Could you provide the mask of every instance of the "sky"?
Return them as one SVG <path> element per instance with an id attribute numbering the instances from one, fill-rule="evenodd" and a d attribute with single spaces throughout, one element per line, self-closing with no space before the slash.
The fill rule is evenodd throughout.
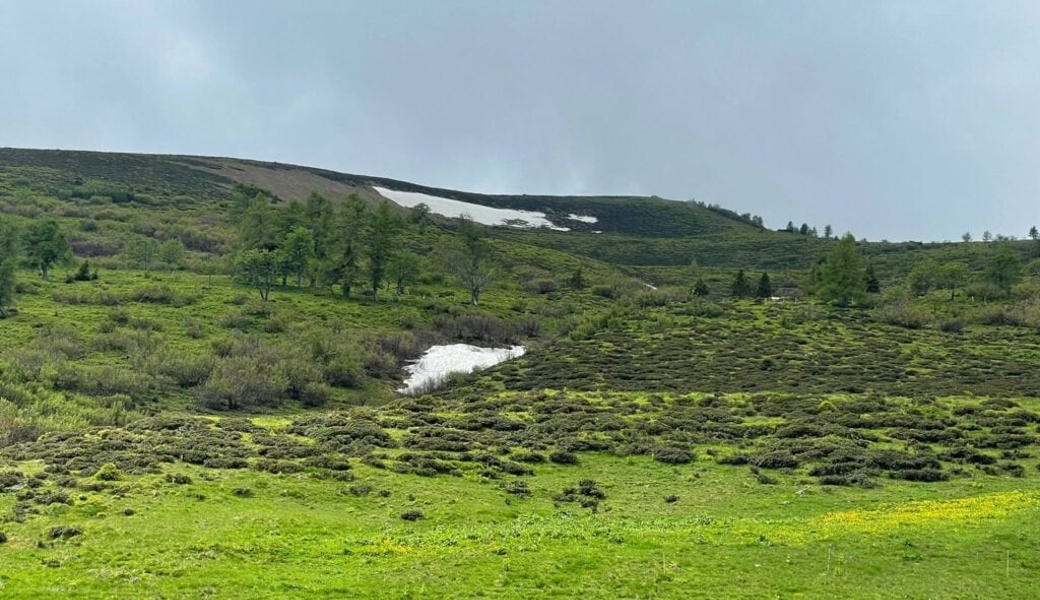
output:
<path id="1" fill-rule="evenodd" d="M 0 0 L 0 146 L 233 156 L 307 165 L 469 191 L 507 193 L 656 195 L 679 200 L 695 199 L 762 216 L 770 227 L 804 223 L 875 240 L 955 240 L 968 230 L 978 239 L 984 230 L 1020 237 L 1040 218 L 1040 3 L 1033 1 L 677 1 L 355 1 L 171 0 L 92 1 Z"/>

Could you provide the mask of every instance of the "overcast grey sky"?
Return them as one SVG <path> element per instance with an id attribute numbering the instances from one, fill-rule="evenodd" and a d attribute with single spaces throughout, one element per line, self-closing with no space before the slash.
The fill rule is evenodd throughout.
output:
<path id="1" fill-rule="evenodd" d="M 0 146 L 226 155 L 311 165 L 472 191 L 567 194 L 648 194 L 705 201 L 763 215 L 770 227 L 803 221 L 875 239 L 956 239 L 966 230 L 1022 235 L 1040 218 L 1040 2 L 985 1 L 665 2 L 329 1 L 0 1 Z"/>

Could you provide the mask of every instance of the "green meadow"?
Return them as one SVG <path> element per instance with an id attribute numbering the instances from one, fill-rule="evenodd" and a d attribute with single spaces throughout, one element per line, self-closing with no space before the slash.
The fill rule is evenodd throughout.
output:
<path id="1" fill-rule="evenodd" d="M 1034 598 L 1040 566 L 1040 245 L 1031 240 L 967 244 L 868 243 L 773 231 L 723 209 L 659 199 L 482 196 L 381 179 L 235 160 L 2 149 L 0 153 L 0 220 L 20 237 L 10 261 L 13 286 L 0 323 L 0 598 L 938 598 Z M 496 207 L 599 216 L 599 223 L 561 232 L 480 226 L 380 204 L 372 185 L 429 193 Z M 407 397 L 397 392 L 410 364 L 435 344 L 524 345 L 527 354 L 481 371 L 455 373 Z M 52 220 L 67 247 L 44 279 L 29 240 Z M 841 245 L 852 251 L 859 288 L 849 301 L 827 295 Z M 305 240 L 306 261 L 290 261 L 292 236 Z M 741 292 L 741 279 L 769 288 Z"/>

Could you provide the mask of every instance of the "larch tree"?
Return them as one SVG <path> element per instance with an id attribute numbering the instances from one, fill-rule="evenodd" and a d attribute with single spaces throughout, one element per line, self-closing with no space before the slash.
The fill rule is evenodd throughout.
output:
<path id="1" fill-rule="evenodd" d="M 472 305 L 479 305 L 481 294 L 497 279 L 497 270 L 492 262 L 492 254 L 490 245 L 484 237 L 482 229 L 469 217 L 463 214 L 458 223 L 458 233 L 461 244 L 461 251 L 454 257 L 452 268 L 456 275 L 470 292 L 470 300 Z"/>
<path id="2" fill-rule="evenodd" d="M 378 290 L 385 278 L 388 262 L 391 257 L 395 240 L 400 232 L 401 220 L 393 210 L 389 202 L 385 200 L 380 203 L 367 222 L 366 246 L 371 288 L 374 297 L 378 296 Z"/>
<path id="3" fill-rule="evenodd" d="M 296 286 L 301 287 L 304 276 L 311 266 L 313 257 L 313 232 L 305 226 L 295 226 L 289 232 L 284 239 L 278 251 L 279 267 L 282 274 L 284 284 L 286 278 L 291 276 L 295 278 Z"/>
<path id="4" fill-rule="evenodd" d="M 363 200 L 356 194 L 351 194 L 342 208 L 338 216 L 335 234 L 338 251 L 337 261 L 331 270 L 331 275 L 341 286 L 341 292 L 344 299 L 350 299 L 353 287 L 356 283 L 361 270 L 360 263 L 363 247 L 363 238 L 367 213 L 367 207 Z"/>
<path id="5" fill-rule="evenodd" d="M 867 289 L 867 280 L 865 260 L 855 247 L 855 240 L 852 234 L 847 233 L 840 240 L 820 267 L 818 292 L 821 297 L 840 306 L 848 306 L 854 303 L 862 302 L 866 295 Z"/>
<path id="6" fill-rule="evenodd" d="M 25 256 L 34 267 L 40 271 L 43 279 L 48 280 L 51 266 L 68 260 L 71 254 L 67 240 L 58 223 L 53 218 L 34 222 L 29 228 L 24 238 L 25 246 Z"/>
<path id="7" fill-rule="evenodd" d="M 1012 288 L 1021 278 L 1021 259 L 1005 247 L 991 256 L 985 267 L 985 279 L 1002 290 L 1006 296 L 1010 297 Z"/>
<path id="8" fill-rule="evenodd" d="M 329 257 L 335 223 L 335 212 L 331 202 L 325 197 L 315 192 L 307 198 L 304 209 L 304 221 L 307 227 L 312 233 L 312 242 L 311 263 L 308 268 L 309 282 L 310 287 L 317 285 L 321 274 L 326 267 Z"/>
<path id="9" fill-rule="evenodd" d="M 411 252 L 403 251 L 397 251 L 392 254 L 388 262 L 387 267 L 388 274 L 392 281 L 395 285 L 396 295 L 401 297 L 405 292 L 406 286 L 414 282 L 421 270 L 422 264 L 420 257 Z"/>
<path id="10" fill-rule="evenodd" d="M 241 251 L 237 256 L 235 263 L 236 275 L 240 281 L 258 290 L 263 301 L 267 301 L 278 274 L 278 259 L 275 251 L 262 248 L 252 248 Z"/>

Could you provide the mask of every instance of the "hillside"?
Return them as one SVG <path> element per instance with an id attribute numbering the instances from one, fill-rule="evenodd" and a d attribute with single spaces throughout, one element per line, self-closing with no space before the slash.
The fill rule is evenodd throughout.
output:
<path id="1" fill-rule="evenodd" d="M 0 479 L 0 597 L 280 598 L 284 597 L 893 598 L 1032 597 L 1040 565 L 1034 532 L 1040 523 L 1040 245 L 1032 240 L 964 244 L 866 243 L 766 230 L 722 209 L 652 198 L 481 195 L 373 177 L 241 159 L 0 149 Z M 447 373 L 406 396 L 398 392 L 412 362 L 434 346 L 524 347 L 524 355 L 476 372 Z M 490 224 L 429 214 L 415 206 L 424 197 L 447 211 L 473 211 Z M 383 202 L 393 192 L 405 192 L 406 207 Z"/>

